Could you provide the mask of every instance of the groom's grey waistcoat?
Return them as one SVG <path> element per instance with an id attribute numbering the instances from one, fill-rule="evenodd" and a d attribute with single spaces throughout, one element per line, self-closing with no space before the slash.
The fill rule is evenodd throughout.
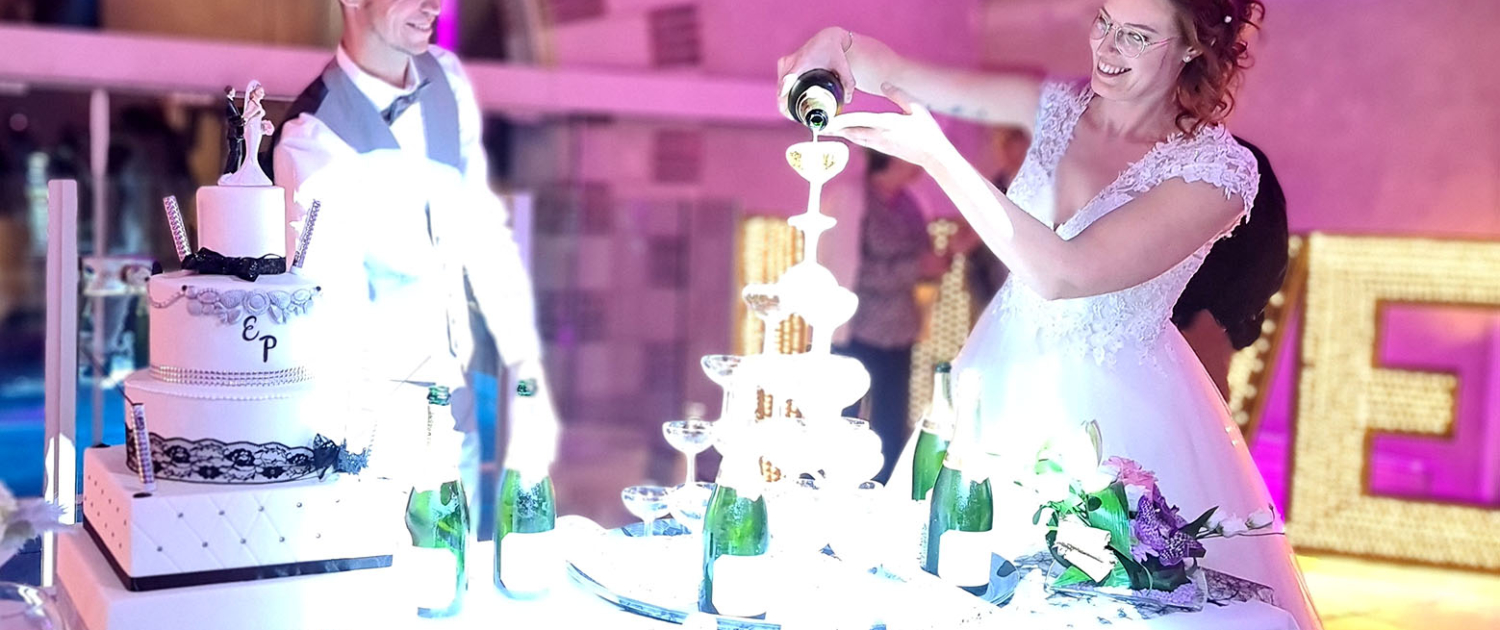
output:
<path id="1" fill-rule="evenodd" d="M 377 108 L 357 87 L 336 61 L 331 61 L 320 76 L 302 92 L 292 104 L 284 120 L 291 121 L 306 112 L 321 121 L 356 152 L 365 153 L 381 149 L 400 149 L 399 145 Z M 433 161 L 451 166 L 462 171 L 464 167 L 460 147 L 457 100 L 441 66 L 431 52 L 412 57 L 420 79 L 429 83 L 418 95 L 428 157 Z M 279 127 L 272 144 L 279 144 L 280 131 Z"/>

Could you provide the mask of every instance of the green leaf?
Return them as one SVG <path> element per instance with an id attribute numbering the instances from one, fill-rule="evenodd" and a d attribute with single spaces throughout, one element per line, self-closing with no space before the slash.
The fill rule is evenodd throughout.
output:
<path id="1" fill-rule="evenodd" d="M 1217 507 L 1209 509 L 1196 519 L 1182 529 L 1189 536 L 1196 538 L 1198 534 L 1206 525 L 1211 517 L 1217 509 Z"/>
<path id="2" fill-rule="evenodd" d="M 1064 516 L 1073 510 L 1068 504 L 1061 502 L 1050 502 L 1040 505 L 1037 511 L 1033 518 L 1033 524 L 1040 524 L 1043 513 L 1048 511 L 1046 522 L 1047 526 L 1055 529 L 1059 524 Z"/>
<path id="3" fill-rule="evenodd" d="M 1170 591 L 1190 581 L 1187 575 L 1187 563 L 1183 562 L 1174 567 L 1162 567 L 1158 566 L 1149 570 L 1151 578 L 1148 587 L 1153 590 Z"/>
<path id="4" fill-rule="evenodd" d="M 1070 566 L 1054 581 L 1053 586 L 1057 588 L 1061 588 L 1083 583 L 1093 583 L 1093 580 L 1082 570 L 1075 566 Z"/>
<path id="5" fill-rule="evenodd" d="M 1129 556 L 1132 537 L 1126 496 L 1123 484 L 1117 482 L 1111 484 L 1104 489 L 1091 495 L 1091 501 L 1097 499 L 1100 506 L 1087 512 L 1087 518 L 1090 526 L 1107 531 L 1111 534 L 1109 546 L 1122 555 Z"/>
<path id="6" fill-rule="evenodd" d="M 1103 586 L 1110 587 L 1130 588 L 1132 582 L 1129 572 L 1125 564 L 1117 561 L 1110 573 L 1103 582 L 1099 583 Z"/>
<path id="7" fill-rule="evenodd" d="M 1127 574 L 1130 587 L 1137 590 L 1148 589 L 1151 582 L 1151 575 L 1144 565 L 1138 562 L 1128 553 L 1121 553 L 1116 550 L 1116 557 L 1119 566 L 1123 567 Z"/>
<path id="8" fill-rule="evenodd" d="M 1059 464 L 1051 460 L 1044 459 L 1037 462 L 1034 469 L 1034 474 L 1040 475 L 1045 474 L 1060 474 L 1064 471 Z"/>

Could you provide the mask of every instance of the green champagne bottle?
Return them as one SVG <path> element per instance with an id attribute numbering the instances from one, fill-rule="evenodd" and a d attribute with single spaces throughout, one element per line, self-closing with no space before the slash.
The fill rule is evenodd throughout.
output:
<path id="1" fill-rule="evenodd" d="M 507 596 L 519 599 L 533 598 L 545 594 L 549 589 L 551 576 L 557 562 L 548 533 L 554 530 L 556 523 L 556 498 L 549 472 L 550 454 L 533 443 L 526 443 L 513 431 L 496 500 L 494 539 L 495 543 L 494 584 Z M 528 379 L 519 383 L 512 411 L 512 427 L 526 426 L 540 410 L 534 408 L 539 402 L 536 381 Z"/>
<path id="2" fill-rule="evenodd" d="M 950 387 L 951 366 L 945 361 L 934 367 L 934 382 L 932 400 L 928 414 L 923 419 L 913 459 L 912 478 L 912 500 L 925 501 L 933 487 L 940 470 L 954 430 L 954 416 Z"/>
<path id="3" fill-rule="evenodd" d="M 953 432 L 955 423 L 951 387 L 951 366 L 946 361 L 935 365 L 932 400 L 927 413 L 921 423 L 919 436 L 915 446 L 912 468 L 912 511 L 915 526 L 919 528 L 917 556 L 921 564 L 925 565 L 929 535 L 928 530 L 930 514 L 929 497 L 943 464 Z"/>
<path id="4" fill-rule="evenodd" d="M 979 377 L 977 372 L 967 370 L 960 376 L 958 396 L 960 411 L 953 441 L 950 445 L 932 491 L 928 527 L 928 542 L 924 570 L 977 595 L 982 595 L 988 588 L 991 547 L 989 534 L 993 525 L 993 495 L 984 454 L 979 446 L 976 434 L 981 417 L 979 407 Z"/>
<path id="5" fill-rule="evenodd" d="M 426 460 L 418 473 L 409 497 L 406 513 L 406 523 L 412 542 L 410 553 L 418 585 L 418 615 L 428 618 L 453 616 L 462 609 L 464 594 L 467 590 L 466 555 L 470 519 L 465 491 L 458 470 L 463 435 L 454 430 L 449 404 L 449 393 L 447 387 L 433 386 L 429 391 Z"/>
<path id="6" fill-rule="evenodd" d="M 803 73 L 797 78 L 793 88 L 787 95 L 786 107 L 796 121 L 811 129 L 815 135 L 824 129 L 839 111 L 843 103 L 844 91 L 839 76 L 830 70 L 824 69 L 813 69 Z"/>
<path id="7" fill-rule="evenodd" d="M 756 457 L 726 455 L 704 518 L 702 578 L 698 606 L 700 612 L 750 618 L 763 618 L 768 607 L 763 595 L 768 574 L 765 566 L 769 537 L 766 502 L 761 493 L 764 484 Z"/>

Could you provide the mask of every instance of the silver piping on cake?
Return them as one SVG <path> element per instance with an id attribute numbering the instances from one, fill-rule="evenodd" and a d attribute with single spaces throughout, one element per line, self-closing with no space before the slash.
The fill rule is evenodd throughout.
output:
<path id="1" fill-rule="evenodd" d="M 211 386 L 240 387 L 251 386 L 266 387 L 295 384 L 305 382 L 312 378 L 312 373 L 307 367 L 301 366 L 272 371 L 255 371 L 249 372 L 206 370 L 168 366 L 151 365 L 149 371 L 152 377 L 160 381 L 177 384 Z"/>

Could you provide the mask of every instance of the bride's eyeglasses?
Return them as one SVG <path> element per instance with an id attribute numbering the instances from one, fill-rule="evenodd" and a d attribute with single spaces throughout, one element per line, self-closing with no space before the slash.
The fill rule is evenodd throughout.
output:
<path id="1" fill-rule="evenodd" d="M 1127 58 L 1137 58 L 1148 49 L 1176 38 L 1171 37 L 1153 41 L 1150 37 L 1134 29 L 1114 23 L 1105 14 L 1099 13 L 1093 22 L 1090 37 L 1093 41 L 1103 39 L 1113 31 L 1115 36 L 1114 43 L 1115 47 Z"/>

